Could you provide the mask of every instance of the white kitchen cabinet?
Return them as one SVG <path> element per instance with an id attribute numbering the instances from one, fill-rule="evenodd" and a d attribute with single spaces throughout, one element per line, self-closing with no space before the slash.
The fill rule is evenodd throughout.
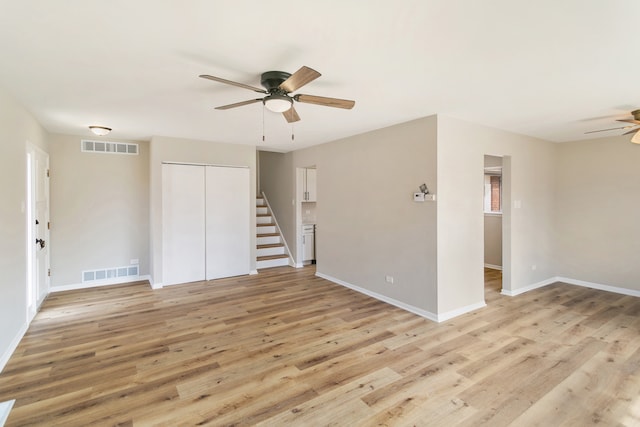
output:
<path id="1" fill-rule="evenodd" d="M 317 198 L 316 188 L 317 184 L 317 176 L 316 169 L 306 168 L 303 172 L 303 188 L 302 201 L 307 202 L 316 202 Z"/>
<path id="2" fill-rule="evenodd" d="M 311 261 L 315 259 L 315 225 L 310 224 L 308 225 L 303 225 L 302 239 L 303 251 L 303 262 L 307 261 Z"/>

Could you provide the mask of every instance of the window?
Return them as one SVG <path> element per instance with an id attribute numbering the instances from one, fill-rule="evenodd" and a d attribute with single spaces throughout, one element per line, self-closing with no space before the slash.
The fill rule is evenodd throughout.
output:
<path id="1" fill-rule="evenodd" d="M 501 175 L 485 174 L 484 191 L 484 209 L 485 213 L 502 213 L 502 182 Z"/>

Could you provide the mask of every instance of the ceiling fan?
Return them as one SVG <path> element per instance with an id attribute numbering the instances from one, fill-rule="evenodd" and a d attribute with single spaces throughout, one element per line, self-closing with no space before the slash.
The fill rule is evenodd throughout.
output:
<path id="1" fill-rule="evenodd" d="M 635 110 L 631 111 L 632 119 L 617 119 L 618 122 L 630 123 L 630 125 L 612 128 L 596 130 L 592 131 L 585 132 L 585 134 L 589 134 L 594 133 L 615 130 L 624 130 L 631 129 L 626 132 L 622 135 L 635 134 L 631 141 L 631 142 L 635 143 L 640 144 L 640 135 L 638 135 L 640 132 L 640 109 Z"/>
<path id="2" fill-rule="evenodd" d="M 218 110 L 225 110 L 255 103 L 262 102 L 267 109 L 275 112 L 282 113 L 287 122 L 291 123 L 301 120 L 293 105 L 294 101 L 299 102 L 346 109 L 352 109 L 356 101 L 301 94 L 291 95 L 291 93 L 321 76 L 320 73 L 308 67 L 304 66 L 292 74 L 281 71 L 268 71 L 261 74 L 261 84 L 264 89 L 210 75 L 200 75 L 199 77 L 265 94 L 265 97 L 253 99 L 217 107 Z"/>

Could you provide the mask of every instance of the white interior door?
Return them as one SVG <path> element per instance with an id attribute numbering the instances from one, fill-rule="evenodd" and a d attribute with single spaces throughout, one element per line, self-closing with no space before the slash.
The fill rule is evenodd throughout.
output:
<path id="1" fill-rule="evenodd" d="M 163 285 L 167 285 L 197 281 L 205 279 L 205 168 L 201 166 L 163 164 L 162 169 L 163 261 Z"/>
<path id="2" fill-rule="evenodd" d="M 27 229 L 28 267 L 27 275 L 28 279 L 27 290 L 27 312 L 30 319 L 34 316 L 39 305 L 43 302 L 49 291 L 50 284 L 49 279 L 50 257 L 49 246 L 50 241 L 49 237 L 50 233 L 49 226 L 50 217 L 49 196 L 49 157 L 47 153 L 34 146 L 29 144 L 27 152 L 27 221 L 28 225 Z"/>
<path id="3" fill-rule="evenodd" d="M 220 167 L 206 166 L 206 280 L 249 274 L 250 270 L 250 177 L 248 168 Z"/>

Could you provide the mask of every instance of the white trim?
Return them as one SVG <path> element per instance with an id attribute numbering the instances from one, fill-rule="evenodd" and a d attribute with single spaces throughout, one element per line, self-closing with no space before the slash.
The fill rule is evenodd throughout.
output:
<path id="1" fill-rule="evenodd" d="M 607 285 L 558 276 L 555 276 L 540 282 L 524 287 L 513 290 L 502 289 L 501 294 L 509 296 L 516 296 L 526 292 L 540 288 L 557 282 L 561 282 L 566 284 L 590 288 L 629 296 L 640 297 L 640 291 L 638 290 L 631 289 Z"/>
<path id="2" fill-rule="evenodd" d="M 320 277 L 371 297 L 395 306 L 435 322 L 440 322 L 437 315 L 430 312 L 402 302 L 386 296 L 371 291 L 324 274 L 322 273 L 316 272 L 316 276 Z"/>
<path id="3" fill-rule="evenodd" d="M 12 355 L 15 351 L 19 344 L 21 340 L 27 331 L 29 325 L 25 322 L 9 345 L 0 359 L 0 371 L 1 373 Z"/>
<path id="4" fill-rule="evenodd" d="M 255 275 L 258 274 L 258 273 L 257 269 L 253 269 L 255 270 L 251 270 L 249 274 L 251 275 Z"/>
<path id="5" fill-rule="evenodd" d="M 13 406 L 15 402 L 15 398 L 14 400 L 5 401 L 0 403 L 0 426 L 4 426 L 6 421 Z"/>
<path id="6" fill-rule="evenodd" d="M 503 212 L 501 211 L 484 211 L 484 216 L 495 217 L 501 217 L 503 216 Z"/>
<path id="7" fill-rule="evenodd" d="M 574 279 L 563 277 L 555 277 L 554 280 L 558 282 L 561 282 L 573 285 L 606 291 L 636 297 L 640 297 L 640 291 L 632 289 L 618 287 L 590 282 Z"/>
<path id="8" fill-rule="evenodd" d="M 550 285 L 558 281 L 558 277 L 553 277 L 524 287 L 513 290 L 502 289 L 501 292 L 502 295 L 512 296 L 516 296 L 526 292 Z"/>
<path id="9" fill-rule="evenodd" d="M 196 166 L 201 166 L 220 167 L 237 168 L 250 169 L 250 167 L 248 166 L 236 165 L 218 164 L 196 163 L 184 162 L 162 161 L 161 164 L 177 165 Z"/>
<path id="10" fill-rule="evenodd" d="M 458 308 L 441 314 L 437 315 L 438 322 L 443 322 L 464 314 L 486 307 L 485 300 L 477 303 Z"/>
<path id="11" fill-rule="evenodd" d="M 161 289 L 163 288 L 163 284 L 161 282 L 155 283 L 151 283 L 153 282 L 149 281 L 150 285 L 152 289 L 152 290 L 156 290 Z"/>
<path id="12" fill-rule="evenodd" d="M 501 266 L 490 264 L 485 263 L 484 266 L 485 268 L 489 268 L 490 269 L 502 271 L 502 266 Z"/>
<path id="13" fill-rule="evenodd" d="M 116 285 L 126 283 L 130 283 L 142 281 L 147 281 L 151 284 L 151 279 L 149 275 L 136 276 L 138 277 L 129 276 L 118 278 L 96 281 L 82 283 L 57 286 L 51 287 L 50 290 L 51 293 L 71 290 L 86 289 L 97 287 L 106 286 Z M 154 285 L 150 286 L 155 289 Z"/>

